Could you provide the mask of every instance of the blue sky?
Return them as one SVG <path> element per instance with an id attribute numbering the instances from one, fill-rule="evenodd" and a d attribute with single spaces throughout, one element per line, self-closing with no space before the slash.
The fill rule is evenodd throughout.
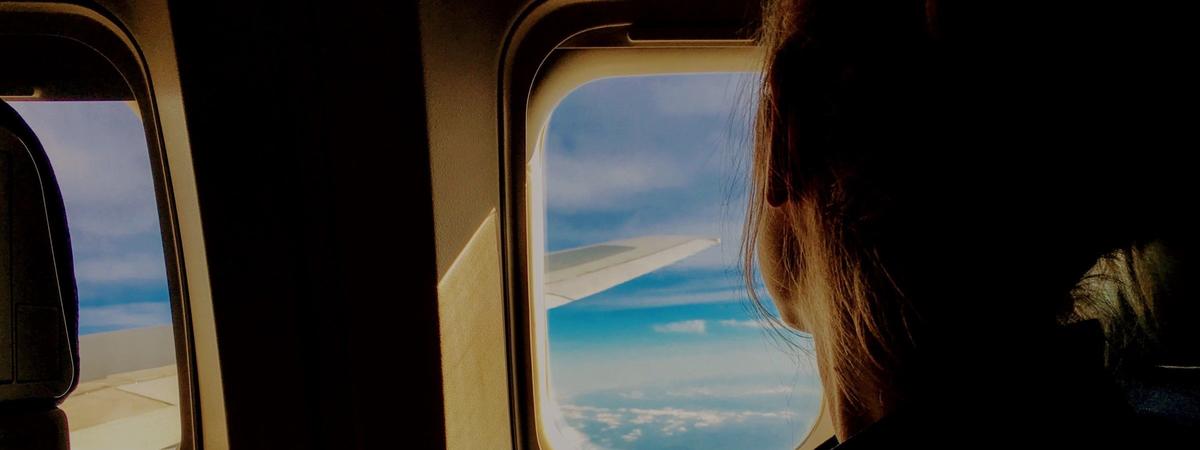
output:
<path id="1" fill-rule="evenodd" d="M 146 140 L 141 120 L 125 102 L 13 102 L 12 106 L 18 111 L 38 136 L 50 159 L 63 194 L 71 237 L 80 303 L 80 333 L 85 334 L 171 323 L 164 260 Z"/>
<path id="2" fill-rule="evenodd" d="M 819 387 L 810 354 L 794 351 L 772 339 L 748 303 L 742 285 L 738 251 L 745 205 L 744 167 L 748 156 L 750 112 L 754 105 L 754 74 L 703 74 L 602 79 L 583 86 L 564 99 L 552 116 L 546 139 L 547 251 L 553 251 L 618 239 L 657 234 L 680 234 L 720 237 L 722 244 L 675 264 L 593 296 L 548 312 L 551 373 L 551 384 L 567 422 L 587 438 L 585 447 L 645 449 L 792 448 L 804 436 L 819 405 Z"/>

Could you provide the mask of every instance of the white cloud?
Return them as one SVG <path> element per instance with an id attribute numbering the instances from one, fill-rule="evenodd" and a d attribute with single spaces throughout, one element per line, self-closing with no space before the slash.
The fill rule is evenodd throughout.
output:
<path id="1" fill-rule="evenodd" d="M 672 420 L 667 422 L 667 423 L 661 430 L 662 433 L 668 436 L 670 436 L 688 431 L 687 426 L 683 425 L 682 421 L 676 420 Z M 699 424 L 697 427 L 701 427 Z"/>
<path id="2" fill-rule="evenodd" d="M 560 442 L 567 448 L 572 448 L 582 450 L 606 450 L 605 448 L 591 441 L 590 437 L 570 424 L 585 420 L 589 414 L 599 411 L 599 408 L 573 405 L 554 405 L 554 409 L 558 410 L 558 415 L 552 412 L 548 413 L 554 424 L 546 430 L 553 431 L 557 436 L 554 442 Z"/>
<path id="3" fill-rule="evenodd" d="M 622 423 L 622 416 L 621 414 L 605 410 L 595 413 L 592 417 L 592 419 L 606 425 L 608 429 L 613 429 L 619 427 Z"/>
<path id="4" fill-rule="evenodd" d="M 676 390 L 670 390 L 666 392 L 666 396 L 677 397 L 704 397 L 713 396 L 713 392 L 711 388 L 703 387 L 692 387 Z"/>
<path id="5" fill-rule="evenodd" d="M 812 393 L 813 391 L 806 390 L 802 388 L 792 387 L 781 385 L 777 385 L 779 386 L 756 388 L 758 389 L 750 389 L 745 391 L 745 395 L 753 396 L 762 395 L 772 395 L 789 394 L 797 392 L 797 390 L 801 390 L 803 392 L 807 392 Z"/>
<path id="6" fill-rule="evenodd" d="M 710 379 L 745 379 L 751 377 L 762 377 L 815 379 L 815 365 L 811 354 L 786 350 L 759 336 L 746 336 L 739 339 L 722 340 L 694 339 L 630 348 L 626 346 L 611 347 L 601 351 L 554 354 L 551 359 L 554 388 L 560 398 L 566 401 L 590 393 L 609 390 L 624 392 L 631 390 L 641 390 L 670 381 L 679 389 L 686 385 L 694 385 Z"/>
<path id="7" fill-rule="evenodd" d="M 138 253 L 86 259 L 82 259 L 76 262 L 75 268 L 76 276 L 81 281 L 110 282 L 144 281 L 165 279 L 165 263 L 160 254 Z"/>
<path id="8" fill-rule="evenodd" d="M 639 414 L 632 419 L 629 423 L 641 425 L 649 423 L 654 421 L 655 419 L 654 415 L 644 414 Z"/>
<path id="9" fill-rule="evenodd" d="M 684 398 L 738 398 L 768 396 L 791 395 L 797 394 L 802 395 L 819 395 L 820 391 L 818 387 L 807 385 L 788 386 L 784 385 L 774 385 L 772 386 L 745 386 L 723 387 L 716 388 L 712 387 L 691 387 L 667 390 L 664 394 L 669 397 Z"/>
<path id="10" fill-rule="evenodd" d="M 798 416 L 796 412 L 784 410 L 770 411 L 702 409 L 688 409 L 672 407 L 658 408 L 603 408 L 565 404 L 560 406 L 565 416 L 576 422 L 583 421 L 592 421 L 605 426 L 604 430 L 614 430 L 628 423 L 639 426 L 621 436 L 626 442 L 633 442 L 643 436 L 642 426 L 651 426 L 656 428 L 663 434 L 669 436 L 688 432 L 693 429 L 718 427 L 724 425 L 739 423 L 752 419 L 791 420 Z"/>
<path id="11" fill-rule="evenodd" d="M 657 83 L 652 92 L 655 107 L 661 112 L 672 115 L 730 115 L 743 110 L 749 110 L 753 100 L 754 87 L 753 80 L 757 77 L 740 77 L 730 78 L 719 76 L 687 76 L 676 77 Z"/>
<path id="12" fill-rule="evenodd" d="M 77 199 L 63 200 L 68 209 L 68 221 L 73 233 L 107 238 L 122 237 L 138 237 L 144 239 L 160 239 L 157 211 L 152 199 L 147 199 L 147 203 L 139 205 L 115 206 L 110 209 L 105 209 L 83 206 L 76 206 L 85 202 Z"/>
<path id="13" fill-rule="evenodd" d="M 164 301 L 148 302 L 131 303 L 115 305 L 81 307 L 79 316 L 80 327 L 86 329 L 125 329 L 170 324 L 171 320 L 170 304 Z"/>
<path id="14" fill-rule="evenodd" d="M 550 209 L 562 212 L 602 211 L 625 206 L 648 192 L 685 187 L 693 181 L 692 176 L 679 162 L 670 160 L 669 155 L 653 152 L 621 152 L 584 150 L 571 153 L 550 150 L 546 170 L 547 184 L 547 204 Z"/>
<path id="15" fill-rule="evenodd" d="M 126 236 L 151 231 L 157 239 L 158 216 L 149 158 L 142 122 L 127 105 L 117 102 L 62 102 L 44 103 L 31 102 L 14 105 L 38 136 L 51 162 L 67 208 L 68 219 L 73 234 L 85 233 L 100 236 Z"/>
<path id="16" fill-rule="evenodd" d="M 639 439 L 643 434 L 641 429 L 637 428 L 626 434 L 621 437 L 626 442 L 633 442 Z"/>
<path id="17" fill-rule="evenodd" d="M 706 200 L 718 197 L 742 197 L 737 189 L 747 155 L 747 123 L 730 121 L 733 115 L 750 111 L 732 102 L 729 94 L 731 82 L 727 76 L 683 77 L 636 88 L 631 91 L 592 98 L 563 125 L 552 125 L 545 147 L 546 194 L 548 210 L 556 213 L 599 212 L 622 213 L 661 207 L 663 194 L 672 197 L 671 209 L 682 212 L 701 207 Z M 632 103 L 612 99 L 636 96 Z"/>
<path id="18" fill-rule="evenodd" d="M 628 408 L 629 412 L 640 415 L 647 415 L 665 421 L 670 425 L 687 425 L 700 428 L 715 426 L 730 422 L 741 422 L 751 418 L 790 418 L 795 416 L 795 412 L 787 411 L 738 411 L 716 410 L 693 410 L 668 407 L 666 408 L 650 409 Z"/>
<path id="19" fill-rule="evenodd" d="M 686 320 L 688 321 L 669 322 L 669 323 L 653 325 L 653 331 L 660 333 L 677 333 L 700 334 L 706 333 L 707 329 L 706 321 L 702 320 Z"/>

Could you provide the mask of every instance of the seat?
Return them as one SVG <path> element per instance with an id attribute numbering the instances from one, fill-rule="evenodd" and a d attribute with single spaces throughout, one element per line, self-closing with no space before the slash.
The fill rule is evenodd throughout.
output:
<path id="1" fill-rule="evenodd" d="M 1106 347 L 1106 364 L 1120 386 L 1134 412 L 1145 422 L 1176 441 L 1200 442 L 1200 351 L 1195 346 L 1200 330 L 1194 325 L 1200 311 L 1194 277 L 1195 269 L 1195 244 L 1189 235 L 1193 226 L 1173 223 L 1182 233 L 1163 232 L 1162 237 L 1113 254 L 1100 260 L 1084 279 L 1076 309 L 1077 319 L 1095 319 L 1104 324 Z"/>
<path id="2" fill-rule="evenodd" d="M 76 387 L 79 375 L 78 330 L 78 303 L 69 236 L 62 197 L 48 158 L 36 136 L 15 110 L 0 100 L 0 449 L 69 449 L 66 417 L 58 406 Z"/>

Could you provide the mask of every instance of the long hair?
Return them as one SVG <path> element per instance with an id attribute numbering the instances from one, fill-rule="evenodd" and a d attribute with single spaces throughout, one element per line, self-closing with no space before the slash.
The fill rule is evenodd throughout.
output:
<path id="1" fill-rule="evenodd" d="M 762 309 L 753 281 L 764 244 L 778 257 L 762 276 L 785 289 L 787 299 L 774 299 L 785 317 L 796 317 L 814 337 L 824 383 L 840 386 L 839 408 L 870 404 L 885 409 L 903 402 L 948 355 L 967 360 L 982 350 L 1004 356 L 1048 333 L 1060 322 L 1079 318 L 1080 279 L 1103 257 L 1148 241 L 1164 216 L 1155 195 L 1171 191 L 1160 152 L 1141 153 L 1139 158 L 1103 156 L 1096 150 L 1108 144 L 1128 150 L 1158 143 L 1146 134 L 1146 77 L 1129 68 L 1111 67 L 1113 59 L 1139 68 L 1133 43 L 1097 44 L 1095 38 L 1121 19 L 1114 11 L 1081 15 L 1072 7 L 1046 8 L 1024 14 L 982 1 L 979 7 L 947 7 L 932 1 L 842 0 L 769 0 L 759 39 L 767 51 L 756 120 L 750 193 L 741 253 L 751 298 Z M 782 222 L 762 236 L 765 219 Z"/>

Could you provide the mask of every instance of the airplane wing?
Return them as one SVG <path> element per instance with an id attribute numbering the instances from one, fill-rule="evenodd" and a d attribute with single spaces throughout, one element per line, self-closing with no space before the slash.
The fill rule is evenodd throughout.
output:
<path id="1" fill-rule="evenodd" d="M 545 298 L 548 309 L 555 308 L 597 293 L 688 257 L 719 243 L 719 239 L 689 236 L 648 236 L 614 241 L 554 252 L 547 254 L 545 264 Z"/>
<path id="2" fill-rule="evenodd" d="M 79 336 L 81 364 L 80 384 L 61 406 L 67 416 L 72 450 L 130 449 L 174 449 L 181 441 L 178 378 L 174 357 L 174 338 L 171 326 L 158 326 Z"/>

